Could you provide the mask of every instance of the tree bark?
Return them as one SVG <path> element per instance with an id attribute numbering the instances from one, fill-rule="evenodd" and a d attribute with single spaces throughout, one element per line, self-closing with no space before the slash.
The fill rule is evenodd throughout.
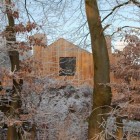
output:
<path id="1" fill-rule="evenodd" d="M 107 118 L 106 114 L 109 113 L 110 108 L 109 107 L 111 103 L 111 96 L 112 98 L 111 92 L 111 88 L 105 84 L 110 83 L 110 79 L 109 75 L 110 73 L 109 62 L 109 58 L 108 53 L 107 46 L 103 32 L 103 27 L 102 29 L 101 21 L 98 8 L 97 1 L 95 0 L 85 0 L 85 4 L 87 19 L 90 33 L 91 39 L 92 51 L 93 55 L 94 67 L 94 84 L 93 103 L 93 111 L 90 116 L 89 119 L 89 126 L 88 135 L 89 140 L 94 139 L 96 138 L 100 140 L 100 138 L 97 138 L 97 135 L 105 130 L 104 129 L 104 128 L 100 126 L 103 121 L 103 120 L 107 120 Z"/>
<path id="2" fill-rule="evenodd" d="M 17 83 L 16 79 L 13 79 L 13 84 L 12 95 L 12 99 L 14 99 L 13 103 L 12 101 L 10 105 L 11 106 L 10 109 L 10 116 L 11 114 L 12 118 L 15 118 L 19 116 L 15 113 L 16 108 L 17 109 L 20 108 L 20 101 L 19 103 L 20 99 L 19 95 L 21 88 L 21 80 L 20 83 Z M 19 55 L 17 51 L 9 51 L 9 55 L 11 63 L 11 71 L 14 71 L 16 67 L 16 71 L 19 70 Z M 16 131 L 15 125 L 11 125 L 13 126 L 9 126 L 8 129 L 7 140 L 17 140 L 19 139 L 17 129 Z"/>

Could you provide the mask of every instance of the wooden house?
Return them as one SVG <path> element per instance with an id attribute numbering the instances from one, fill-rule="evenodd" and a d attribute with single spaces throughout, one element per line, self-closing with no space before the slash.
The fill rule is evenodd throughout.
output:
<path id="1" fill-rule="evenodd" d="M 79 85 L 77 86 L 84 84 L 93 85 L 93 64 L 92 53 L 91 53 L 86 50 L 85 50 L 62 38 L 59 39 L 50 45 L 44 48 L 39 46 L 35 46 L 34 49 L 34 60 L 35 60 L 39 61 L 43 68 L 41 72 L 42 77 L 43 76 L 46 76 L 60 80 L 65 80 L 75 85 Z"/>

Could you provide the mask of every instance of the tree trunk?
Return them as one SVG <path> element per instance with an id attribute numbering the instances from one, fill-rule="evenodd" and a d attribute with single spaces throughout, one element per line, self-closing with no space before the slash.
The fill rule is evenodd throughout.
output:
<path id="1" fill-rule="evenodd" d="M 8 21 L 8 25 L 6 29 L 6 33 L 9 35 L 6 35 L 7 46 L 9 46 L 10 47 L 9 54 L 10 59 L 11 63 L 11 69 L 12 73 L 14 71 L 18 71 L 19 69 L 19 55 L 18 51 L 17 51 L 13 49 L 13 45 L 16 40 L 16 36 L 14 31 L 13 28 L 15 24 L 14 23 L 14 18 L 10 15 L 8 11 L 11 9 L 7 6 L 6 9 Z M 20 107 L 19 98 L 20 100 L 19 94 L 21 90 L 22 81 L 21 79 L 18 83 L 16 79 L 13 79 L 13 82 L 12 97 L 10 98 L 14 99 L 14 102 L 11 102 L 10 107 L 11 105 L 10 110 L 10 114 L 11 118 L 15 118 L 19 116 L 15 113 L 15 111 L 16 109 Z M 11 125 L 13 126 L 9 126 L 8 129 L 7 140 L 18 140 L 18 135 L 17 131 L 15 127 L 15 125 Z M 11 4 L 11 0 L 5 0 L 5 2 L 8 6 L 9 5 Z"/>
<path id="2" fill-rule="evenodd" d="M 100 133 L 104 131 L 104 129 L 105 128 L 101 127 L 101 122 L 102 124 L 103 120 L 107 120 L 107 116 L 106 115 L 109 111 L 110 110 L 109 106 L 111 103 L 111 96 L 112 98 L 111 92 L 111 88 L 105 84 L 110 83 L 110 79 L 109 75 L 110 73 L 109 62 L 109 58 L 108 53 L 107 46 L 103 32 L 103 27 L 102 29 L 101 21 L 97 4 L 97 1 L 95 0 L 85 0 L 85 4 L 87 19 L 88 22 L 91 39 L 92 50 L 94 63 L 94 84 L 93 103 L 93 111 L 90 116 L 89 119 L 89 129 L 88 133 L 89 135 L 89 139 L 93 139 L 97 138 L 99 140 L 102 138 L 98 137 L 100 138 L 95 137 Z"/>
<path id="3" fill-rule="evenodd" d="M 20 108 L 20 102 L 19 102 L 20 100 L 19 93 L 21 89 L 20 84 L 21 84 L 21 80 L 20 83 L 16 83 L 18 82 L 14 79 L 13 80 L 13 84 L 12 95 L 12 99 L 15 99 L 13 100 L 15 101 L 11 102 L 10 106 L 11 104 L 10 110 L 10 114 L 12 117 L 13 118 L 19 117 L 18 116 L 15 112 L 16 109 Z M 19 70 L 19 55 L 17 51 L 9 51 L 9 54 L 11 62 L 11 71 L 14 71 L 16 67 L 16 71 Z M 8 129 L 7 140 L 18 140 L 18 132 L 16 130 L 15 125 L 11 125 L 13 126 L 9 126 Z"/>

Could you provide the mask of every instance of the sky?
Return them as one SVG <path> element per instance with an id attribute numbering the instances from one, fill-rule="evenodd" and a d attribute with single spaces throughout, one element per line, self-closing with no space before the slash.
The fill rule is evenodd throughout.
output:
<path id="1" fill-rule="evenodd" d="M 20 0 L 13 0 L 17 3 L 16 8 L 19 9 L 20 14 L 20 18 L 15 22 L 21 22 L 25 23 L 29 20 L 28 18 L 29 16 L 31 21 L 35 20 L 38 25 L 39 25 L 39 30 L 37 31 L 35 30 L 29 34 L 33 35 L 35 33 L 43 33 L 47 34 L 47 41 L 49 44 L 61 37 L 62 37 L 84 48 L 90 48 L 90 35 L 86 36 L 89 32 L 87 23 L 85 24 L 86 20 L 84 2 L 84 0 L 62 0 L 62 3 L 58 3 L 58 0 L 28 0 L 27 3 L 26 7 L 29 13 L 28 17 L 25 9 L 25 5 L 24 1 Z M 107 25 L 108 24 L 110 25 L 105 32 L 106 35 L 110 35 L 114 32 L 120 27 L 125 26 L 131 26 L 140 27 L 140 8 L 138 8 L 132 4 L 129 4 L 128 6 L 120 8 L 120 9 L 115 11 L 109 18 L 102 23 L 103 27 Z M 118 4 L 116 0 L 107 1 L 109 0 L 97 0 L 99 1 L 99 5 L 100 13 L 102 19 L 110 12 L 111 12 L 113 6 Z M 121 34 L 115 34 L 112 38 L 112 44 L 119 47 L 123 45 L 121 41 L 123 35 L 127 33 L 125 29 L 124 30 L 119 33 Z M 27 37 L 25 36 L 27 35 L 20 34 L 18 37 L 20 40 Z M 124 2 L 128 0 L 126 0 L 117 0 L 120 2 Z M 2 17 L 1 14 L 0 17 Z"/>

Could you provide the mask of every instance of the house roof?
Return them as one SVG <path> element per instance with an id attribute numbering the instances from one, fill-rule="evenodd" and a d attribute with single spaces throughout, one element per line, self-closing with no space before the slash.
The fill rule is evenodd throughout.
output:
<path id="1" fill-rule="evenodd" d="M 76 45 L 73 43 L 63 38 L 60 38 L 51 44 L 46 47 L 51 47 L 53 45 L 57 44 L 57 43 L 62 41 L 65 42 L 66 42 L 72 45 L 81 50 L 87 52 L 85 53 L 93 54 L 87 50 L 84 49 L 77 45 Z"/>

